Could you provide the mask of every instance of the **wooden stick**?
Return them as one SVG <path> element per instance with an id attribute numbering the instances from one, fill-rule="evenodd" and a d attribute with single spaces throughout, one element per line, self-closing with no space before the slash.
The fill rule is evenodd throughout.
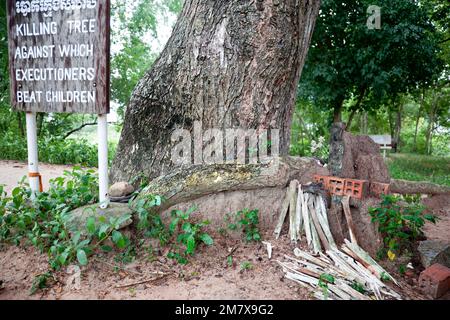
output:
<path id="1" fill-rule="evenodd" d="M 330 247 L 338 249 L 337 248 L 337 246 L 332 235 L 328 220 L 327 213 L 325 206 L 324 201 L 321 195 L 317 195 L 316 198 L 315 204 L 316 204 L 315 208 L 316 208 L 317 217 L 327 238 Z"/>
<path id="2" fill-rule="evenodd" d="M 313 195 L 310 195 L 308 201 L 308 211 L 310 224 L 312 239 L 313 250 L 315 254 L 318 254 L 321 250 L 322 249 L 318 233 L 314 224 L 313 219 L 312 220 L 310 209 L 309 211 L 310 204 L 313 200 Z"/>
<path id="3" fill-rule="evenodd" d="M 274 233 L 277 240 L 279 238 L 282 228 L 285 219 L 287 214 L 291 198 L 292 198 L 295 192 L 296 186 L 296 184 L 294 180 L 290 182 L 289 187 L 288 187 L 286 192 L 286 196 L 282 204 L 282 208 L 279 217 Z"/>
<path id="4" fill-rule="evenodd" d="M 294 188 L 296 189 L 292 190 L 291 189 L 292 195 L 290 199 L 289 210 L 290 225 L 289 227 L 290 239 L 292 243 L 297 243 L 298 238 L 297 237 L 297 227 L 296 212 L 297 204 L 296 206 L 297 197 L 298 181 L 296 180 L 292 180 L 290 184 L 290 188 Z"/>
<path id="5" fill-rule="evenodd" d="M 343 206 L 345 216 L 349 230 L 351 241 L 352 243 L 357 244 L 357 242 L 356 235 L 350 208 L 349 201 L 350 197 L 348 196 L 344 196 L 341 201 Z"/>
<path id="6" fill-rule="evenodd" d="M 162 276 L 155 278 L 148 279 L 135 282 L 127 284 L 121 285 L 116 285 L 115 288 L 122 288 L 137 285 L 141 284 L 156 281 L 164 278 L 169 275 L 167 274 L 163 274 Z"/>
<path id="7" fill-rule="evenodd" d="M 310 214 L 316 230 L 320 239 L 325 250 L 330 250 L 330 245 L 318 219 L 315 208 L 314 207 L 314 197 L 311 198 L 313 201 L 308 202 L 308 206 Z"/>
<path id="8" fill-rule="evenodd" d="M 300 183 L 298 186 L 297 193 L 296 209 L 295 213 L 296 225 L 295 230 L 296 228 L 296 235 L 298 240 L 302 239 L 301 238 L 301 231 L 303 226 L 302 211 L 302 199 L 301 195 L 302 191 Z"/>
<path id="9" fill-rule="evenodd" d="M 273 248 L 271 243 L 270 242 L 262 241 L 262 244 L 266 245 L 267 252 L 269 260 L 270 258 L 271 260 L 272 254 L 272 248 Z"/>
<path id="10" fill-rule="evenodd" d="M 304 228 L 308 246 L 311 247 L 312 245 L 312 237 L 310 225 L 309 216 L 307 208 L 307 200 L 308 194 L 306 193 L 304 194 L 301 189 L 300 185 L 299 190 L 299 191 L 302 203 L 302 215 Z"/>
<path id="11" fill-rule="evenodd" d="M 303 251 L 298 248 L 295 248 L 294 250 L 294 254 L 296 257 L 300 257 L 307 260 L 308 261 L 312 262 L 314 264 L 323 268 L 327 268 L 329 265 L 321 260 L 315 257 L 314 257 L 306 252 Z"/>
<path id="12" fill-rule="evenodd" d="M 370 255 L 357 245 L 353 243 L 350 243 L 346 238 L 345 240 L 345 244 L 347 248 L 348 248 L 356 255 L 368 265 L 372 266 L 376 272 L 379 279 L 381 279 L 383 273 L 386 274 L 398 287 L 398 284 L 396 280 L 370 256 Z"/>

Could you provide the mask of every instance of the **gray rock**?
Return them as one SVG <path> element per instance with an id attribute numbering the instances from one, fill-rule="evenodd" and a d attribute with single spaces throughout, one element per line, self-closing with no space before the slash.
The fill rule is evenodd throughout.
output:
<path id="1" fill-rule="evenodd" d="M 450 243 L 448 242 L 431 240 L 427 240 L 419 243 L 418 251 L 419 251 L 421 261 L 423 266 L 427 268 L 436 263 L 442 264 L 447 267 L 450 267 Z"/>
<path id="2" fill-rule="evenodd" d="M 101 209 L 97 204 L 84 206 L 76 209 L 70 212 L 70 217 L 66 223 L 67 229 L 71 232 L 81 231 L 84 234 L 86 231 L 86 222 L 89 217 L 93 216 L 97 217 L 101 216 L 105 216 L 107 221 L 109 221 L 110 217 L 115 217 L 117 218 L 128 214 L 132 215 L 132 210 L 128 206 L 128 204 L 118 203 L 110 203 L 107 209 Z M 124 228 L 132 223 L 131 217 L 120 225 L 120 229 Z"/>
<path id="3" fill-rule="evenodd" d="M 134 187 L 130 184 L 127 182 L 117 182 L 110 187 L 109 191 L 109 195 L 112 197 L 120 197 L 127 196 L 133 193 L 134 191 Z"/>

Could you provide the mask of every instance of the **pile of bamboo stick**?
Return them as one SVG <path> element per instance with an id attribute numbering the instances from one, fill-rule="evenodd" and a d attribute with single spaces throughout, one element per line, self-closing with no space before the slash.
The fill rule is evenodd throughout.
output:
<path id="1" fill-rule="evenodd" d="M 339 250 L 333 238 L 328 221 L 326 208 L 324 200 L 320 194 L 304 192 L 298 181 L 294 180 L 289 185 L 274 233 L 277 239 L 279 237 L 287 214 L 289 211 L 289 234 L 291 241 L 295 243 L 300 240 L 304 233 L 308 247 L 312 253 L 308 253 L 297 248 L 293 249 L 295 257 L 285 255 L 286 261 L 277 261 L 283 269 L 286 278 L 313 290 L 315 297 L 321 299 L 342 299 L 346 300 L 355 299 L 359 300 L 378 299 L 401 299 L 401 296 L 384 283 L 383 280 L 388 280 L 398 285 L 394 278 L 390 275 L 356 243 L 356 238 L 351 230 L 351 242 L 346 240 Z M 334 281 L 328 282 L 322 280 L 325 274 Z M 344 200 L 344 206 L 349 202 Z"/>

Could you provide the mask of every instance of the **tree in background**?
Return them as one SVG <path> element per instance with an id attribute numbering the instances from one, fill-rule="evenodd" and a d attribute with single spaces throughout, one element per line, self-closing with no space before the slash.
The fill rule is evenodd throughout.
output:
<path id="1" fill-rule="evenodd" d="M 377 116 L 384 123 L 389 122 L 389 130 L 398 144 L 402 126 L 404 95 L 420 88 L 429 88 L 441 74 L 443 63 L 439 44 L 442 34 L 434 22 L 427 7 L 408 0 L 394 0 L 367 1 L 363 0 L 347 2 L 323 0 L 305 69 L 299 87 L 299 105 L 297 109 L 299 117 L 306 116 L 306 123 L 310 114 L 310 103 L 331 117 L 321 125 L 329 127 L 332 121 L 346 121 L 348 129 L 354 129 L 366 134 L 370 126 L 368 122 L 368 113 L 373 117 Z M 381 7 L 381 29 L 369 29 L 367 25 L 369 14 L 367 10 L 371 4 Z M 357 114 L 361 121 L 356 125 L 352 122 Z M 343 120 L 342 113 L 349 115 Z"/>
<path id="2" fill-rule="evenodd" d="M 111 99 L 118 104 L 118 116 L 123 119 L 125 108 L 129 101 L 133 90 L 139 80 L 151 66 L 160 52 L 153 52 L 150 42 L 158 38 L 157 29 L 158 25 L 158 16 L 167 19 L 168 13 L 177 14 L 181 11 L 182 0 L 138 0 L 131 3 L 124 0 L 117 0 L 113 2 L 112 11 L 113 28 L 112 29 L 112 42 L 113 47 L 118 48 L 116 52 L 113 52 L 111 62 Z"/>

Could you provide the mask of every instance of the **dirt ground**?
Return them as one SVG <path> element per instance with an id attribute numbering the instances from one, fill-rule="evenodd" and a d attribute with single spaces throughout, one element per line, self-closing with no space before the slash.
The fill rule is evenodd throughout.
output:
<path id="1" fill-rule="evenodd" d="M 3 248 L 0 254 L 0 277 L 4 282 L 4 289 L 0 291 L 0 299 L 201 299 L 263 299 L 311 299 L 309 291 L 283 278 L 283 274 L 276 262 L 285 253 L 290 253 L 290 249 L 285 247 L 282 240 L 274 244 L 276 253 L 270 261 L 267 256 L 265 246 L 261 244 L 247 244 L 238 242 L 215 235 L 215 245 L 208 247 L 203 246 L 186 266 L 181 266 L 161 255 L 150 261 L 144 256 L 127 265 L 116 262 L 112 253 L 106 256 L 97 257 L 86 267 L 81 270 L 80 287 L 70 283 L 72 273 L 70 269 L 56 273 L 56 280 L 50 288 L 30 296 L 29 292 L 34 276 L 46 271 L 46 257 L 32 248 L 25 249 L 16 247 Z M 232 266 L 228 265 L 227 258 L 230 248 L 236 248 L 232 255 Z M 241 270 L 242 262 L 249 262 L 252 267 L 248 270 Z"/>
<path id="2" fill-rule="evenodd" d="M 27 163 L 22 161 L 4 160 L 0 160 L 0 185 L 6 185 L 5 190 L 9 195 L 13 189 L 22 178 L 28 174 L 28 167 Z M 43 164 L 39 164 L 39 169 L 42 176 L 43 185 L 44 189 L 49 188 L 49 180 L 57 177 L 62 175 L 65 170 L 69 170 L 73 167 L 69 165 L 59 165 Z"/>
<path id="3" fill-rule="evenodd" d="M 275 260 L 283 260 L 284 254 L 292 255 L 293 247 L 286 236 L 287 230 L 283 230 L 283 236 L 275 241 L 271 229 L 263 234 L 263 238 L 274 246 L 272 259 L 268 259 L 265 246 L 260 243 L 248 244 L 212 231 L 215 244 L 210 247 L 202 246 L 187 266 L 182 266 L 165 257 L 166 252 L 162 251 L 150 261 L 147 254 L 139 254 L 134 262 L 126 264 L 117 261 L 114 253 L 95 257 L 87 266 L 82 268 L 78 278 L 71 268 L 57 272 L 49 288 L 30 296 L 31 285 L 35 276 L 47 272 L 47 256 L 32 248 L 21 248 L 13 246 L 0 247 L 0 282 L 0 300 L 13 299 L 198 299 L 278 299 L 285 300 L 313 299 L 310 291 L 284 278 L 283 273 Z M 423 200 L 427 207 L 441 218 L 436 226 L 427 226 L 426 233 L 429 238 L 441 238 L 450 241 L 450 200 L 447 195 Z M 427 299 L 418 292 L 417 285 L 418 271 L 407 276 L 400 275 L 395 265 L 384 261 L 382 265 L 400 282 L 400 287 L 393 288 L 402 295 L 404 299 Z M 14 161 L 0 161 L 0 184 L 6 184 L 9 192 L 27 171 L 26 163 Z M 71 166 L 40 165 L 44 180 L 44 189 L 48 184 L 48 180 L 60 175 Z M 248 270 L 242 270 L 241 264 L 248 261 L 252 267 Z M 231 267 L 227 258 L 231 250 L 232 264 Z"/>
<path id="4" fill-rule="evenodd" d="M 215 244 L 210 247 L 203 246 L 185 267 L 161 255 L 150 261 L 143 255 L 132 263 L 122 264 L 115 261 L 113 253 L 97 257 L 86 267 L 82 268 L 79 286 L 72 282 L 73 269 L 69 268 L 55 274 L 55 279 L 49 288 L 30 296 L 31 284 L 35 276 L 46 272 L 47 261 L 46 256 L 31 248 L 6 247 L 0 250 L 0 277 L 4 282 L 4 289 L 0 290 L 0 300 L 15 299 L 113 299 L 184 299 L 203 300 L 207 299 L 228 300 L 254 299 L 267 300 L 305 300 L 314 299 L 309 291 L 293 282 L 284 278 L 284 273 L 275 261 L 284 259 L 285 254 L 292 256 L 293 247 L 285 235 L 276 240 L 270 240 L 274 247 L 272 259 L 268 259 L 265 246 L 261 244 L 248 244 L 214 234 Z M 383 265 L 400 282 L 400 288 L 392 287 L 406 299 L 426 299 L 415 288 L 415 283 L 399 275 L 393 266 Z M 252 267 L 248 270 L 242 270 L 241 264 L 248 261 Z M 234 247 L 231 267 L 227 261 L 227 256 Z M 273 239 L 273 235 L 269 231 L 263 238 Z"/>

